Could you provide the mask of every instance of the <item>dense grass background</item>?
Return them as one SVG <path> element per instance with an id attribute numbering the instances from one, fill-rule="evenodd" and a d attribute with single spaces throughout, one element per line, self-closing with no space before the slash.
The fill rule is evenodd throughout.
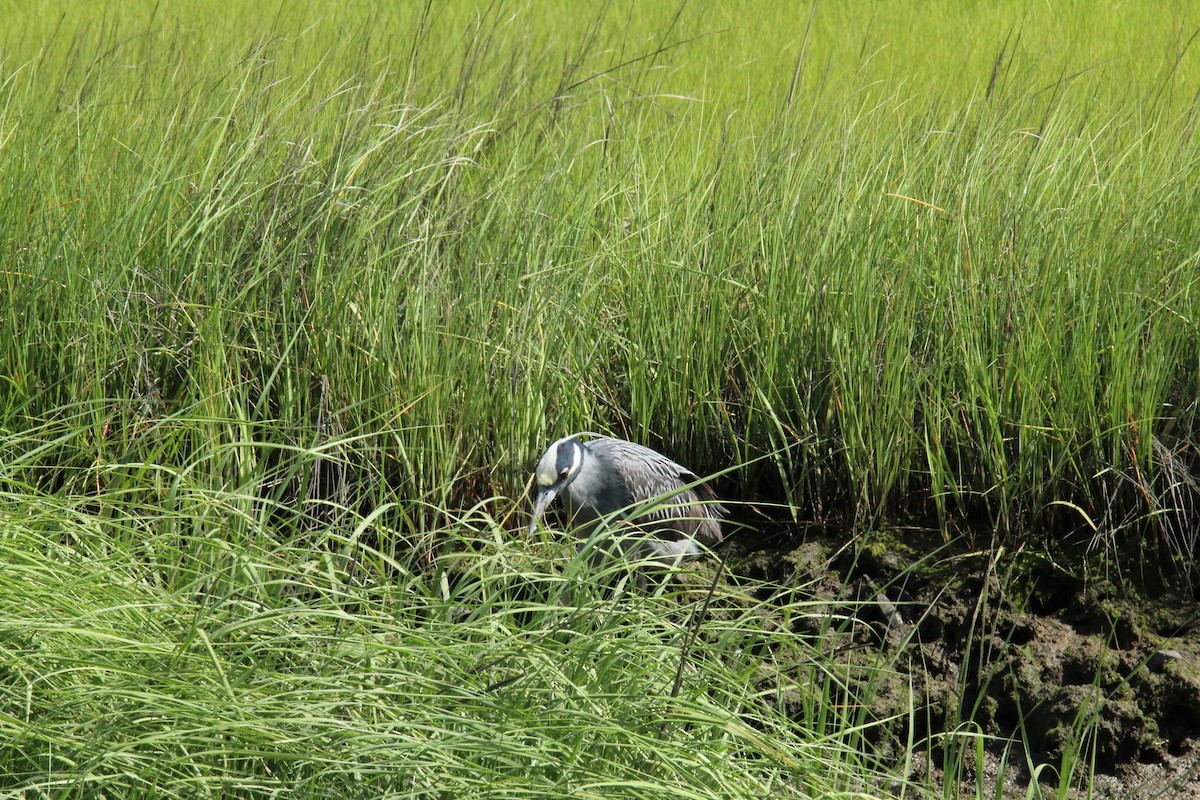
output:
<path id="1" fill-rule="evenodd" d="M 349 463 L 356 501 L 401 501 L 424 525 L 493 493 L 516 497 L 528 462 L 548 438 L 571 429 L 616 430 L 713 470 L 775 452 L 775 463 L 742 469 L 726 494 L 783 499 L 807 517 L 978 519 L 1024 535 L 1041 527 L 1169 529 L 1182 556 L 1195 549 L 1172 510 L 1194 501 L 1197 372 L 1195 75 L 1187 6 L 1138 11 L 1069 6 L 944 4 L 921 14 L 893 5 L 809 10 L 753 4 L 705 10 L 603 6 L 560 16 L 541 6 L 437 9 L 291 5 L 233 14 L 199 3 L 186 12 L 133 2 L 38 16 L 12 8 L 4 46 L 4 426 L 21 431 L 70 407 L 93 418 L 12 476 L 73 491 L 119 481 L 112 464 L 203 461 L 188 473 L 215 486 L 263 481 L 295 507 L 312 465 L 295 453 L 319 446 Z M 179 411 L 208 421 L 156 427 Z"/>
<path id="2" fill-rule="evenodd" d="M 1188 3 L 902 3 L 686 5 L 432 4 L 169 4 L 127 1 L 104 4 L 0 4 L 0 480 L 13 578 L 3 605 L 11 651 L 3 721 L 13 735 L 5 760 L 48 793 L 90 792 L 90 774 L 110 790 L 189 792 L 187 775 L 156 771 L 164 753 L 265 782 L 236 790 L 354 793 L 364 752 L 404 762 L 386 731 L 413 712 L 393 692 L 414 680 L 418 698 L 470 680 L 435 667 L 448 641 L 474 642 L 468 662 L 527 624 L 482 630 L 451 624 L 453 553 L 481 538 L 507 555 L 481 586 L 506 587 L 548 567 L 512 564 L 527 469 L 545 442 L 572 429 L 606 430 L 658 446 L 705 472 L 737 467 L 721 479 L 724 496 L 784 504 L 769 515 L 861 525 L 918 520 L 997 529 L 1020 543 L 1079 533 L 1155 581 L 1195 581 L 1200 261 L 1197 15 Z M 795 764 L 729 732 L 727 713 L 771 714 L 742 697 L 712 700 L 697 688 L 681 708 L 701 740 L 739 749 L 725 776 L 756 794 Z M 90 750 L 122 732 L 143 674 L 161 675 L 147 702 L 186 705 L 185 719 L 220 720 L 188 740 L 158 712 L 132 723 L 146 750 Z M 311 739 L 241 704 L 234 661 L 262 703 L 294 690 L 336 720 Z M 662 631 L 629 608 L 615 615 L 623 636 L 647 637 L 644 679 L 658 686 L 684 628 Z M 636 767 L 614 755 L 622 785 L 707 774 L 692 761 Z M 856 745 L 839 732 L 812 763 L 832 788 Z M 379 767 L 360 792 L 434 793 Z M 366 702 L 345 707 L 346 678 L 362 669 Z M 344 744 L 360 755 L 333 766 L 312 756 Z M 443 620 L 430 629 L 407 619 L 418 600 Z M 743 676 L 727 664 L 711 683 L 733 693 Z M 97 687 L 102 694 L 89 718 L 64 722 Z M 775 720 L 782 741 L 804 742 L 806 727 Z M 489 775 L 522 759 L 493 751 Z M 361 740 L 339 726 L 349 718 L 372 731 Z M 26 675 L 55 675 L 44 695 Z"/>

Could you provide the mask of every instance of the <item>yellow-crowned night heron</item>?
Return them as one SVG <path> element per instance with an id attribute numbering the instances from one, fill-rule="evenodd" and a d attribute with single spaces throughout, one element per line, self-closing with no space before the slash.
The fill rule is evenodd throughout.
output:
<path id="1" fill-rule="evenodd" d="M 538 493 L 529 529 L 532 534 L 551 501 L 560 496 L 582 546 L 604 520 L 623 533 L 630 526 L 643 535 L 636 538 L 632 554 L 628 545 L 620 549 L 627 555 L 649 557 L 667 564 L 700 551 L 697 542 L 711 546 L 722 540 L 720 521 L 725 509 L 717 504 L 715 494 L 693 472 L 652 449 L 620 439 L 599 436 L 582 442 L 577 433 L 552 443 L 535 468 Z"/>

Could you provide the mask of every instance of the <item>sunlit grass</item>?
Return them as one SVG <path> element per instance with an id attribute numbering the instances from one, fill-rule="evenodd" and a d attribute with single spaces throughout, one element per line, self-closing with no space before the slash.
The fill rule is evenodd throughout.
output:
<path id="1" fill-rule="evenodd" d="M 365 544 L 383 532 L 377 519 L 329 529 L 321 546 L 298 548 L 259 541 L 230 544 L 222 535 L 225 513 L 241 504 L 238 497 L 198 497 L 212 512 L 153 516 L 111 497 L 109 509 L 72 507 L 44 497 L 37 505 L 6 496 L 0 635 L 6 647 L 0 682 L 3 785 L 31 796 L 411 796 L 577 796 L 667 797 L 790 796 L 860 796 L 874 770 L 837 706 L 821 707 L 824 668 L 813 643 L 751 625 L 762 610 L 748 597 L 723 589 L 716 601 L 727 609 L 719 622 L 702 625 L 706 644 L 680 662 L 703 589 L 664 588 L 646 595 L 601 590 L 587 570 L 546 571 L 549 553 L 532 557 L 483 513 L 460 520 L 453 533 L 468 550 L 415 570 L 420 558 L 398 561 Z M 766 660 L 805 664 L 790 691 L 820 715 L 821 725 L 802 725 L 771 700 L 775 684 L 757 681 Z"/>
<path id="2" fill-rule="evenodd" d="M 824 10 L 809 21 L 768 5 L 732 28 L 710 19 L 606 15 L 531 28 L 532 6 L 509 17 L 428 11 L 276 14 L 247 26 L 203 5 L 186 18 L 140 14 L 69 18 L 14 40 L 3 117 L 5 424 L 21 430 L 44 409 L 88 400 L 97 417 L 77 465 L 152 458 L 155 446 L 138 432 L 171 409 L 194 408 L 213 423 L 171 433 L 173 450 L 235 445 L 256 429 L 282 449 L 389 426 L 399 433 L 349 457 L 352 483 L 375 471 L 403 501 L 434 509 L 468 505 L 481 494 L 514 494 L 529 456 L 549 437 L 572 429 L 611 429 L 670 449 L 711 470 L 776 451 L 777 463 L 740 475 L 742 491 L 784 499 L 800 512 L 859 520 L 936 514 L 944 523 L 978 518 L 1022 536 L 1049 527 L 1120 539 L 1123 531 L 1169 529 L 1182 566 L 1196 543 L 1176 530 L 1195 493 L 1175 492 L 1193 461 L 1197 361 L 1194 163 L 1193 101 L 1176 89 L 1193 71 L 1185 47 L 1173 52 L 1164 26 L 1187 21 L 1184 9 L 1106 30 L 1062 10 L 1048 29 L 1034 3 L 960 54 L 931 14 L 908 36 L 909 12 Z M 218 486 L 257 469 L 233 454 L 203 466 Z M 740 61 L 729 47 L 755 31 L 781 41 Z M 1162 63 L 1128 57 L 1150 35 L 1161 35 Z M 969 27 L 996 24 L 983 10 L 955 18 Z M 1097 62 L 1075 62 L 1083 42 L 1096 42 Z M 72 462 L 61 450 L 49 468 Z"/>
<path id="3" fill-rule="evenodd" d="M 22 675 L 56 675 L 46 696 L 24 678 L 4 685 L 25 716 L 6 710 L 27 784 L 49 794 L 89 793 L 93 778 L 126 793 L 209 791 L 257 791 L 303 786 L 311 793 L 438 792 L 415 774 L 402 790 L 391 773 L 402 759 L 435 759 L 416 741 L 387 739 L 413 710 L 383 686 L 410 683 L 421 697 L 452 681 L 470 713 L 507 726 L 461 663 L 443 670 L 440 649 L 463 646 L 479 662 L 486 648 L 558 617 L 555 599 L 519 625 L 477 630 L 458 624 L 445 561 L 484 538 L 500 555 L 465 569 L 490 593 L 530 572 L 550 582 L 545 561 L 516 566 L 521 495 L 530 461 L 546 442 L 570 430 L 607 430 L 660 448 L 719 479 L 723 496 L 779 503 L 768 514 L 855 526 L 910 520 L 990 528 L 1017 542 L 1088 544 L 1106 567 L 1145 584 L 1195 584 L 1199 277 L 1194 11 L 1189 4 L 1044 3 L 903 5 L 732 3 L 718 7 L 612 6 L 397 4 L 168 5 L 131 1 L 42 14 L 5 2 L 0 57 L 0 476 L 14 577 L 12 629 L 45 632 L 19 644 Z M 693 792 L 808 790 L 781 755 L 726 728 L 730 704 L 697 695 L 678 706 L 706 744 L 670 766 L 634 758 L 657 733 L 607 728 L 610 770 L 588 764 L 578 783 L 680 781 Z M 580 694 L 580 707 L 628 721 L 657 707 L 652 696 L 610 711 L 667 673 L 681 634 L 634 604 L 607 615 L 648 659 L 636 688 Z M 480 770 L 508 781 L 545 733 L 481 754 Z M 155 675 L 150 708 L 194 704 L 121 732 L 142 675 Z M 584 749 L 583 725 L 555 720 L 556 782 Z M 316 719 L 310 734 L 275 699 L 309 680 L 339 691 L 296 704 Z M 362 706 L 342 716 L 358 660 L 370 658 Z M 716 753 L 746 755 L 724 785 L 704 777 Z M 212 631 L 244 630 L 261 644 L 231 656 Z M 432 607 L 443 620 L 433 634 L 397 617 Z M 790 721 L 754 718 L 788 742 L 808 742 Z M 566 685 L 541 663 L 537 703 Z M 171 767 L 166 752 L 198 755 L 195 776 Z M 466 735 L 445 717 L 427 723 L 432 738 Z M 847 758 L 855 743 L 840 740 L 813 763 Z M 362 746 L 350 767 L 333 756 L 344 739 Z M 243 706 L 226 659 L 247 671 Z M 94 690 L 95 714 L 70 714 Z M 110 652 L 104 644 L 115 629 L 130 640 Z M 120 732 L 110 750 L 95 724 Z"/>

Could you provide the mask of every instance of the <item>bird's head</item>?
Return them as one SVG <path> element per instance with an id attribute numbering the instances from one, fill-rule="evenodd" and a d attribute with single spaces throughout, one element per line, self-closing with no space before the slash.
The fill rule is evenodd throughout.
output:
<path id="1" fill-rule="evenodd" d="M 567 436 L 551 444 L 539 461 L 535 471 L 535 477 L 538 491 L 533 514 L 529 528 L 531 534 L 535 531 L 538 522 L 551 502 L 578 475 L 584 459 L 583 445 L 573 436 Z"/>

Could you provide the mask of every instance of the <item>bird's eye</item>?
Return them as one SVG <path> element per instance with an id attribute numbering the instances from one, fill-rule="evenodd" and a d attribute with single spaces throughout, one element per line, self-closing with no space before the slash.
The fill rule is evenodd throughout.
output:
<path id="1" fill-rule="evenodd" d="M 565 480 L 569 474 L 569 470 L 564 469 L 559 473 L 558 480 Z"/>

